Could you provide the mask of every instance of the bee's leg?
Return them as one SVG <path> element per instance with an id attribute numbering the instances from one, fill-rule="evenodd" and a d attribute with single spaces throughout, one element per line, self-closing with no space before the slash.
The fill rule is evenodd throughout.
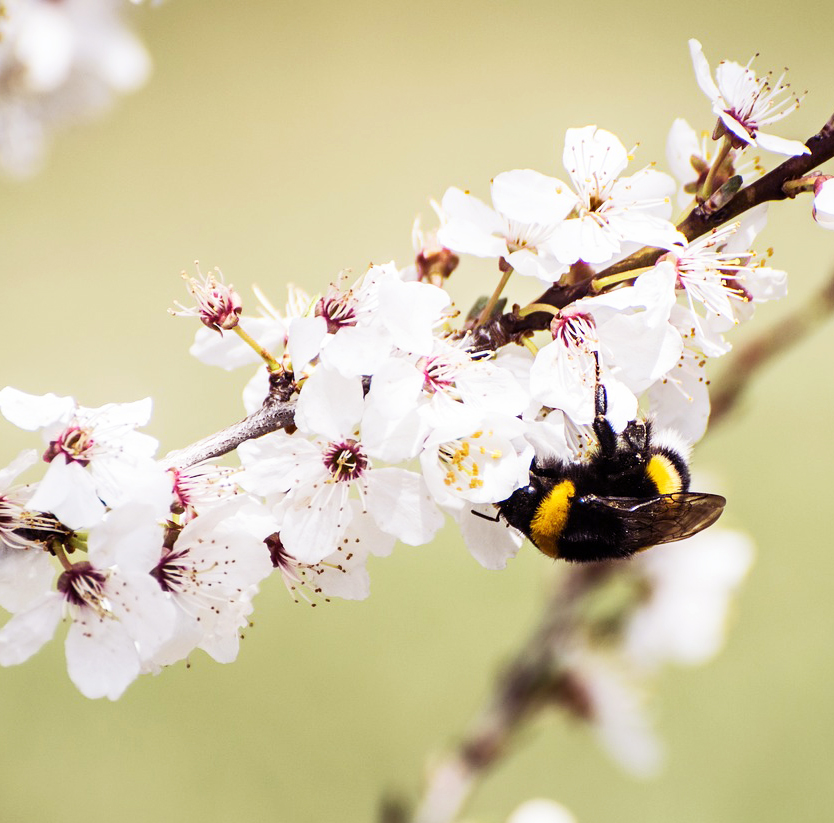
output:
<path id="1" fill-rule="evenodd" d="M 561 464 L 548 465 L 539 463 L 538 458 L 534 455 L 530 468 L 530 474 L 540 477 L 551 478 L 561 478 L 564 474 L 564 470 Z"/>
<path id="2" fill-rule="evenodd" d="M 496 513 L 494 517 L 492 517 L 482 512 L 471 509 L 470 512 L 471 514 L 484 519 L 490 522 L 498 523 L 500 519 L 500 512 Z"/>
<path id="3" fill-rule="evenodd" d="M 598 352 L 594 351 L 595 369 L 595 413 L 593 428 L 599 444 L 600 454 L 604 457 L 612 457 L 616 454 L 618 438 L 616 433 L 607 419 L 607 394 L 605 388 L 600 379 L 601 371 Z"/>

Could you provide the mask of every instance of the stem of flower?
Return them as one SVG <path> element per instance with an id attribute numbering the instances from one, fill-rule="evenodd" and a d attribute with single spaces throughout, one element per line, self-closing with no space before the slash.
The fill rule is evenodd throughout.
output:
<path id="1" fill-rule="evenodd" d="M 270 352 L 269 352 L 255 340 L 238 324 L 234 328 L 234 332 L 262 358 L 271 372 L 278 371 L 281 369 L 281 365 Z"/>
<path id="2" fill-rule="evenodd" d="M 68 571 L 72 569 L 73 565 L 66 555 L 63 547 L 59 541 L 52 541 L 51 547 L 56 557 L 65 571 Z"/>
<path id="3" fill-rule="evenodd" d="M 502 272 L 502 276 L 497 286 L 478 318 L 476 326 L 480 326 L 489 320 L 514 269 L 501 258 L 500 265 Z"/>
<path id="4" fill-rule="evenodd" d="M 596 278 L 591 282 L 591 289 L 594 293 L 598 294 L 610 287 L 636 279 L 642 271 L 648 270 L 646 266 L 639 271 L 634 269 L 625 272 L 612 274 L 606 277 Z"/>
<path id="5" fill-rule="evenodd" d="M 705 202 L 713 193 L 713 183 L 717 172 L 729 153 L 732 147 L 731 140 L 725 135 L 721 146 L 710 168 L 699 195 Z"/>
<path id="6" fill-rule="evenodd" d="M 546 312 L 554 316 L 556 316 L 560 310 L 558 307 L 545 303 L 534 302 L 529 304 L 516 312 L 519 317 L 525 317 L 536 312 Z"/>

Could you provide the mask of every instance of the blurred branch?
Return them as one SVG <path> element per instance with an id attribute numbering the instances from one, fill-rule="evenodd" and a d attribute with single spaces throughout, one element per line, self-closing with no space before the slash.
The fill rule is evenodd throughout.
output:
<path id="1" fill-rule="evenodd" d="M 545 707 L 560 703 L 581 714 L 582 708 L 567 672 L 560 669 L 560 661 L 577 620 L 579 608 L 584 599 L 616 572 L 617 564 L 568 565 L 545 605 L 540 619 L 519 652 L 497 679 L 489 702 L 454 749 L 443 757 L 431 771 L 421 802 L 411 818 L 399 806 L 399 817 L 383 817 L 383 823 L 453 823 L 478 782 L 506 751 L 509 745 L 535 713 Z M 834 313 L 834 275 L 833 271 L 828 281 L 816 295 L 775 326 L 736 352 L 732 366 L 713 391 L 711 423 L 723 422 L 750 381 L 766 364 L 804 339 Z"/>
<path id="2" fill-rule="evenodd" d="M 570 674 L 559 666 L 579 618 L 578 611 L 586 595 L 606 580 L 616 567 L 616 563 L 589 563 L 565 567 L 557 585 L 551 593 L 538 623 L 516 656 L 498 678 L 489 702 L 453 751 L 443 757 L 431 771 L 422 800 L 413 816 L 399 819 L 419 823 L 450 823 L 455 820 L 476 784 L 503 754 L 530 717 L 546 706 L 561 703 L 581 713 L 575 689 L 571 689 Z"/>

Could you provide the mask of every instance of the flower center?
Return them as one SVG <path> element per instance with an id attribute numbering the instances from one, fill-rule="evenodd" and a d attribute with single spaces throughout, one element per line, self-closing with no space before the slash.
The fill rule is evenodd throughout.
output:
<path id="1" fill-rule="evenodd" d="M 444 484 L 458 492 L 482 488 L 484 484 L 484 469 L 488 461 L 499 461 L 502 456 L 500 449 L 491 449 L 478 441 L 486 434 L 482 431 L 477 431 L 465 438 L 448 441 L 441 446 L 438 453 L 439 459 L 446 470 Z"/>
<path id="2" fill-rule="evenodd" d="M 315 314 L 322 317 L 326 320 L 328 333 L 334 334 L 341 328 L 356 325 L 356 316 L 354 303 L 350 292 L 346 293 L 335 292 L 321 298 L 316 306 Z"/>
<path id="3" fill-rule="evenodd" d="M 180 551 L 171 550 L 167 553 L 150 573 L 158 582 L 162 590 L 166 592 L 180 592 L 188 588 L 187 583 L 197 573 L 185 563 L 181 562 L 188 553 L 188 549 Z"/>
<path id="4" fill-rule="evenodd" d="M 72 462 L 77 462 L 83 467 L 87 466 L 91 460 L 90 453 L 95 445 L 95 441 L 92 436 L 92 432 L 79 426 L 73 426 L 68 428 L 58 436 L 55 440 L 51 441 L 43 456 L 45 462 L 51 462 L 60 454 L 64 455 L 67 463 Z"/>
<path id="5" fill-rule="evenodd" d="M 593 316 L 587 313 L 577 312 L 573 313 L 561 311 L 554 316 L 550 328 L 553 339 L 569 350 L 578 350 L 587 351 L 595 349 L 596 344 L 595 323 Z"/>
<path id="6" fill-rule="evenodd" d="M 60 575 L 57 584 L 57 589 L 69 604 L 79 607 L 90 607 L 101 616 L 112 616 L 104 591 L 104 585 L 108 576 L 103 572 L 94 568 L 88 561 L 82 561 L 75 564 Z"/>
<path id="7" fill-rule="evenodd" d="M 323 462 L 332 475 L 333 482 L 351 482 L 363 476 L 368 464 L 368 460 L 359 443 L 351 438 L 344 441 L 330 443 L 323 453 Z"/>
<path id="8" fill-rule="evenodd" d="M 432 394 L 438 391 L 446 392 L 454 387 L 457 374 L 460 369 L 460 364 L 454 363 L 447 359 L 439 357 L 427 357 L 422 360 L 422 370 L 424 377 L 424 390 Z"/>

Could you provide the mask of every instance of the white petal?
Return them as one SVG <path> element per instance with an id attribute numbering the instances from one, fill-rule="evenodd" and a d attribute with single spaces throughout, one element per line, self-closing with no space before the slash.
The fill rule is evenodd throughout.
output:
<path id="1" fill-rule="evenodd" d="M 395 345 L 404 351 L 419 355 L 430 355 L 434 344 L 433 327 L 440 319 L 450 303 L 449 293 L 429 283 L 413 282 L 391 281 L 380 284 L 379 291 L 379 310 L 384 324 L 391 335 Z"/>
<path id="2" fill-rule="evenodd" d="M 558 225 L 545 245 L 561 263 L 569 265 L 581 259 L 592 264 L 602 264 L 611 259 L 620 250 L 620 243 L 617 237 L 604 226 L 600 225 L 592 216 L 567 219 Z"/>
<path id="3" fill-rule="evenodd" d="M 668 136 L 666 150 L 667 160 L 674 176 L 682 183 L 690 183 L 696 181 L 697 175 L 690 158 L 701 155 L 701 147 L 695 131 L 684 118 L 677 118 L 673 123 Z"/>
<path id="4" fill-rule="evenodd" d="M 79 407 L 77 413 L 80 420 L 93 422 L 97 425 L 105 426 L 109 429 L 116 429 L 123 437 L 127 432 L 121 430 L 127 430 L 146 425 L 151 418 L 153 405 L 152 398 L 148 397 L 140 400 L 126 403 L 112 403 L 96 408 Z M 142 438 L 148 438 L 148 435 L 141 435 Z"/>
<path id="5" fill-rule="evenodd" d="M 594 415 L 594 397 L 595 371 L 594 360 L 592 354 L 570 353 L 559 342 L 551 342 L 542 347 L 537 353 L 530 371 L 530 390 L 534 397 L 543 404 L 551 408 L 560 409 L 579 425 L 592 423 Z"/>
<path id="6" fill-rule="evenodd" d="M 98 496 L 92 476 L 76 462 L 66 463 L 64 456 L 59 454 L 51 463 L 33 496 L 28 502 L 28 506 L 34 510 L 53 513 L 58 519 L 71 528 L 78 529 L 90 527 L 99 521 L 104 514 L 105 508 Z"/>
<path id="7" fill-rule="evenodd" d="M 99 49 L 96 59 L 99 71 L 112 88 L 123 93 L 134 91 L 144 85 L 151 72 L 151 60 L 147 51 L 139 40 L 125 30 L 112 29 L 105 40 L 99 44 Z"/>
<path id="8" fill-rule="evenodd" d="M 368 510 L 380 528 L 408 545 L 422 545 L 429 542 L 443 523 L 444 517 L 432 499 L 421 476 L 416 473 L 397 468 L 381 468 L 368 473 L 367 494 Z"/>
<path id="9" fill-rule="evenodd" d="M 321 361 L 324 366 L 337 371 L 344 377 L 352 377 L 364 375 L 373 375 L 389 358 L 393 339 L 387 330 L 378 326 L 354 326 L 340 329 L 327 344 L 321 352 Z"/>
<path id="10" fill-rule="evenodd" d="M 215 331 L 202 326 L 196 333 L 194 342 L 188 352 L 202 363 L 220 367 L 226 370 L 232 370 L 248 364 L 259 364 L 263 362 L 259 354 L 232 331 L 220 335 Z M 241 317 L 240 325 L 269 352 L 278 352 L 283 345 L 287 331 L 285 326 L 280 320 L 270 317 Z"/>
<path id="11" fill-rule="evenodd" d="M 825 181 L 819 185 L 815 192 L 813 211 L 813 216 L 817 223 L 828 229 L 834 228 L 834 178 Z M 0 487 L 2 483 L 0 480 Z"/>
<path id="12" fill-rule="evenodd" d="M 134 502 L 120 507 L 108 513 L 100 524 L 91 529 L 88 540 L 88 552 L 90 561 L 96 566 L 102 568 L 118 564 L 121 568 L 148 573 L 158 562 L 162 554 L 163 527 L 157 520 L 155 507 Z"/>
<path id="13" fill-rule="evenodd" d="M 316 316 L 314 317 L 302 317 L 292 318 L 289 322 L 287 349 L 295 374 L 299 375 L 306 371 L 311 360 L 318 355 L 327 337 L 327 322 L 324 317 Z"/>
<path id="14" fill-rule="evenodd" d="M 505 256 L 506 261 L 520 274 L 524 276 L 535 277 L 545 283 L 552 284 L 568 269 L 553 255 L 548 253 L 550 249 L 550 245 L 544 245 L 538 255 L 529 249 L 521 249 Z"/>
<path id="15" fill-rule="evenodd" d="M 90 609 L 83 609 L 83 616 L 73 622 L 69 629 L 65 645 L 68 671 L 70 678 L 83 695 L 91 699 L 106 697 L 112 700 L 118 699 L 140 672 L 140 662 L 134 643 L 124 627 L 118 620 L 99 616 Z"/>
<path id="16" fill-rule="evenodd" d="M 256 373 L 250 379 L 245 386 L 242 394 L 243 400 L 243 404 L 247 414 L 252 414 L 263 406 L 265 400 L 269 393 L 269 375 L 267 369 L 264 367 L 258 369 Z"/>
<path id="17" fill-rule="evenodd" d="M 31 93 L 42 95 L 54 92 L 66 83 L 78 57 L 76 38 L 69 15 L 49 5 L 33 4 L 26 7 L 27 15 L 21 19 L 22 25 L 13 44 L 15 61 L 21 63 L 24 69 L 24 79 Z"/>
<path id="18" fill-rule="evenodd" d="M 33 449 L 29 449 L 20 452 L 12 461 L 9 465 L 0 470 L 0 493 L 9 488 L 13 483 L 17 476 L 29 468 L 35 465 L 38 459 L 38 453 Z"/>
<path id="19" fill-rule="evenodd" d="M 108 594 L 112 610 L 136 645 L 141 658 L 150 659 L 172 635 L 175 627 L 175 608 L 169 597 L 162 591 L 157 580 L 148 574 L 132 573 L 123 573 L 118 576 L 118 582 L 115 574 L 109 581 Z"/>
<path id="20" fill-rule="evenodd" d="M 676 189 L 675 180 L 669 175 L 648 167 L 640 170 L 632 175 L 621 177 L 615 181 L 611 187 L 610 199 L 615 202 L 618 206 L 636 203 L 641 205 L 641 212 L 658 217 L 667 218 L 671 216 L 672 206 L 670 199 Z M 665 201 L 647 208 L 643 202 L 653 200 Z"/>
<path id="21" fill-rule="evenodd" d="M 713 104 L 713 110 L 722 122 L 728 131 L 740 139 L 745 144 L 757 146 L 757 142 L 744 125 L 731 113 L 725 110 L 721 102 Z"/>
<path id="22" fill-rule="evenodd" d="M 170 636 L 154 654 L 152 658 L 143 661 L 146 665 L 150 664 L 151 668 L 170 665 L 186 658 L 197 646 L 203 637 L 204 633 L 200 623 L 196 617 L 188 614 L 181 608 L 176 608 L 172 632 Z"/>
<path id="23" fill-rule="evenodd" d="M 576 818 L 562 805 L 548 799 L 534 799 L 525 802 L 516 809 L 508 819 L 506 823 L 576 823 Z"/>
<path id="24" fill-rule="evenodd" d="M 373 407 L 380 415 L 392 418 L 399 418 L 414 409 L 421 394 L 425 377 L 415 364 L 403 358 L 389 358 L 385 363 L 373 376 L 367 398 L 367 408 Z"/>
<path id="25" fill-rule="evenodd" d="M 699 41 L 693 38 L 689 40 L 689 45 L 697 82 L 702 91 L 713 101 L 717 100 L 720 96 L 719 90 L 712 78 L 709 64 L 703 53 L 702 47 Z"/>
<path id="26" fill-rule="evenodd" d="M 41 396 L 32 395 L 10 387 L 5 387 L 0 392 L 0 411 L 7 420 L 18 427 L 28 431 L 33 431 L 70 418 L 75 410 L 75 401 L 70 397 L 60 397 L 51 393 Z"/>
<path id="27" fill-rule="evenodd" d="M 35 547 L 27 549 L 10 549 L 0 546 L 0 606 L 13 614 L 29 607 L 38 598 L 51 589 L 56 570 L 48 554 L 42 549 Z"/>
<path id="28" fill-rule="evenodd" d="M 791 156 L 795 156 L 805 154 L 810 154 L 810 149 L 801 141 L 782 138 L 775 135 L 768 134 L 761 132 L 757 132 L 755 142 L 760 148 L 780 154 Z"/>
<path id="29" fill-rule="evenodd" d="M 353 436 L 361 418 L 364 407 L 364 398 L 361 377 L 345 377 L 335 370 L 319 367 L 304 383 L 296 406 L 294 421 L 300 431 L 319 434 L 332 440 Z"/>
<path id="30" fill-rule="evenodd" d="M 281 539 L 289 554 L 301 563 L 315 564 L 333 552 L 352 518 L 352 511 L 348 503 L 349 486 L 344 483 L 325 483 L 311 494 L 291 495 L 284 499 L 276 508 L 282 518 Z"/>
<path id="31" fill-rule="evenodd" d="M 457 252 L 483 257 L 499 257 L 508 253 L 504 235 L 504 225 L 499 215 L 480 200 L 455 188 L 449 188 L 442 201 L 443 222 L 437 232 L 437 241 L 443 246 Z"/>
<path id="32" fill-rule="evenodd" d="M 459 519 L 461 532 L 468 549 L 475 559 L 485 568 L 493 570 L 504 569 L 509 559 L 515 557 L 523 542 L 523 535 L 508 525 L 502 518 L 496 519 L 496 508 L 489 504 L 471 504 L 463 507 Z"/>
<path id="33" fill-rule="evenodd" d="M 261 439 L 246 442 L 237 449 L 245 470 L 235 477 L 244 489 L 255 494 L 266 496 L 288 492 L 291 488 L 322 483 L 328 479 L 329 474 L 324 464 L 320 447 L 298 435 L 291 436 L 281 432 L 274 432 Z"/>
<path id="34" fill-rule="evenodd" d="M 417 408 L 413 408 L 398 417 L 392 417 L 381 413 L 378 406 L 372 405 L 366 409 L 362 422 L 362 444 L 369 456 L 388 462 L 400 462 L 416 456 L 429 433 L 429 427 Z"/>
<path id="35" fill-rule="evenodd" d="M 578 192 L 603 193 L 607 186 L 618 177 L 628 164 L 628 154 L 623 144 L 612 132 L 591 125 L 583 128 L 567 128 L 563 156 L 563 165 L 570 175 Z"/>
<path id="36" fill-rule="evenodd" d="M 531 169 L 524 169 L 505 172 L 497 175 L 492 182 L 492 199 L 496 210 L 512 221 L 528 225 L 552 225 L 564 219 L 576 203 L 576 195 L 565 183 L 555 178 L 549 177 Z"/>
<path id="37" fill-rule="evenodd" d="M 0 630 L 0 665 L 8 666 L 23 663 L 43 647 L 53 636 L 60 620 L 63 604 L 63 597 L 55 591 L 44 593 L 39 600 L 31 604 L 27 610 L 16 615 Z"/>
<path id="38" fill-rule="evenodd" d="M 462 221 L 478 227 L 486 234 L 501 233 L 503 229 L 503 223 L 495 211 L 479 199 L 455 187 L 449 187 L 443 197 L 441 203 L 441 210 L 444 216 L 451 221 Z"/>

